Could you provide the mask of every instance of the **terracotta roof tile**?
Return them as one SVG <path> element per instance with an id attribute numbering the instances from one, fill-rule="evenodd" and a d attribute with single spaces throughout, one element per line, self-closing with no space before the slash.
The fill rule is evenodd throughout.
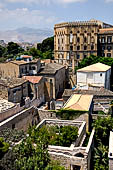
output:
<path id="1" fill-rule="evenodd" d="M 23 78 L 34 84 L 36 84 L 40 82 L 40 80 L 44 77 L 40 76 L 24 76 Z"/>

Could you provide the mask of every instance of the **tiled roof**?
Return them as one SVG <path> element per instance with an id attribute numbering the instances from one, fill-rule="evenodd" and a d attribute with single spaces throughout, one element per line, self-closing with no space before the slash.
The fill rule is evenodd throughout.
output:
<path id="1" fill-rule="evenodd" d="M 69 99 L 65 105 L 64 104 L 64 109 L 70 109 L 84 111 L 89 111 L 92 101 L 93 97 L 93 95 L 85 95 L 77 94 L 73 94 Z"/>
<path id="2" fill-rule="evenodd" d="M 32 56 L 24 55 L 22 55 L 21 58 L 32 58 Z"/>
<path id="3" fill-rule="evenodd" d="M 40 82 L 40 80 L 44 77 L 40 76 L 25 76 L 22 78 L 24 78 L 30 82 L 34 84 L 36 84 Z"/>
<path id="4" fill-rule="evenodd" d="M 110 69 L 111 67 L 107 65 L 100 63 L 95 63 L 97 64 L 93 64 L 83 68 L 77 70 L 77 72 L 104 72 Z"/>

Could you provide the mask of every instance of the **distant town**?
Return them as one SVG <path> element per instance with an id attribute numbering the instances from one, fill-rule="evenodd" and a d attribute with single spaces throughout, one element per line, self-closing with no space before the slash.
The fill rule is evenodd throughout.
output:
<path id="1" fill-rule="evenodd" d="M 4 40 L 0 40 L 0 169 L 3 170 L 109 170 L 113 170 L 113 25 L 92 19 L 93 20 L 86 21 L 68 22 L 55 24 L 54 29 L 54 35 L 45 39 L 40 43 L 23 42 L 21 43 L 10 42 L 6 43 Z"/>

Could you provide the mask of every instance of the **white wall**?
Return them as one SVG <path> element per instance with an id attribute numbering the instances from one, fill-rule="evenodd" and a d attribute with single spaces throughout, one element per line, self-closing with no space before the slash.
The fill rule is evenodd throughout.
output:
<path id="1" fill-rule="evenodd" d="M 81 87 L 82 89 L 87 88 L 88 83 L 89 84 L 92 84 L 98 86 L 102 87 L 100 86 L 102 86 L 108 89 L 110 89 L 110 81 L 111 69 L 107 70 L 109 71 L 103 72 L 77 72 L 77 85 L 80 86 L 82 84 L 87 86 Z"/>

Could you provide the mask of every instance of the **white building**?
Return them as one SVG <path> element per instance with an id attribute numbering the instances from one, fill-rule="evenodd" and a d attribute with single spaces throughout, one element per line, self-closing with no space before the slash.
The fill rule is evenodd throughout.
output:
<path id="1" fill-rule="evenodd" d="M 109 66 L 101 63 L 98 63 L 91 65 L 78 70 L 77 71 L 77 87 L 79 87 L 81 89 L 89 89 L 91 87 L 103 87 L 107 89 L 110 89 L 110 83 L 111 67 Z"/>

